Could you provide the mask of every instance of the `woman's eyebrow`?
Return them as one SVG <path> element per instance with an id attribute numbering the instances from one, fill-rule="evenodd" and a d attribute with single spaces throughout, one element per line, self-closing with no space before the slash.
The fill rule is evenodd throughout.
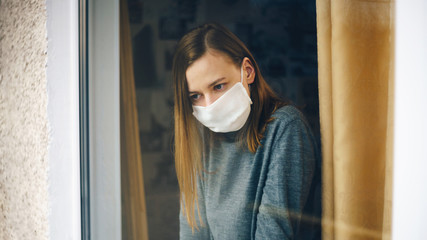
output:
<path id="1" fill-rule="evenodd" d="M 217 85 L 219 82 L 224 80 L 225 78 L 226 80 L 226 77 L 223 77 L 219 78 L 214 81 L 207 86 L 210 87 Z M 189 91 L 189 95 L 193 94 L 198 93 L 197 91 Z"/>
<path id="2" fill-rule="evenodd" d="M 209 84 L 209 87 L 215 86 L 216 85 L 221 81 L 225 79 L 226 79 L 226 77 L 222 77 L 218 79 Z"/>

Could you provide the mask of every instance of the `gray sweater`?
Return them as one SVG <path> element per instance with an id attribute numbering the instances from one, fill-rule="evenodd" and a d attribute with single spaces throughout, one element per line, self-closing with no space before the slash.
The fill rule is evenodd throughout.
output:
<path id="1" fill-rule="evenodd" d="M 217 239 L 221 240 L 276 239 L 320 239 L 320 156 L 314 138 L 306 121 L 300 112 L 292 106 L 286 106 L 279 109 L 273 114 L 274 120 L 268 124 L 264 137 L 261 141 L 261 145 L 254 154 L 237 142 L 236 133 L 217 134 L 213 135 L 213 140 L 205 152 L 203 159 L 206 172 L 202 172 L 204 180 L 198 179 L 198 193 L 200 212 L 204 225 L 193 233 L 182 214 L 180 214 L 180 239 Z"/>

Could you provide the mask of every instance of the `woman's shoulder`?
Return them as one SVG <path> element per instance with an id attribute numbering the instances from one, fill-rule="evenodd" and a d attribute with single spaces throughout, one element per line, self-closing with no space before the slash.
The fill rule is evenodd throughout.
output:
<path id="1" fill-rule="evenodd" d="M 312 135 L 310 127 L 302 112 L 296 107 L 292 105 L 286 105 L 276 110 L 272 115 L 272 119 L 267 125 L 265 135 L 266 140 L 269 139 L 276 139 L 281 137 L 285 138 L 295 134 L 299 134 L 304 132 Z"/>
<path id="2" fill-rule="evenodd" d="M 296 107 L 292 105 L 286 105 L 276 110 L 272 115 L 272 120 L 267 126 L 265 135 L 264 142 L 267 146 L 276 146 L 275 150 L 281 151 L 283 149 L 276 144 L 282 144 L 284 146 L 291 143 L 291 149 L 296 150 L 304 147 L 302 146 L 311 146 L 304 149 L 313 149 L 313 151 L 317 151 L 317 145 L 313 134 L 310 126 L 308 122 L 301 111 Z"/>
<path id="3" fill-rule="evenodd" d="M 305 118 L 302 112 L 292 105 L 286 105 L 276 110 L 272 115 L 273 120 L 270 125 L 279 125 L 283 127 L 295 121 L 300 121 L 305 124 L 307 123 Z"/>

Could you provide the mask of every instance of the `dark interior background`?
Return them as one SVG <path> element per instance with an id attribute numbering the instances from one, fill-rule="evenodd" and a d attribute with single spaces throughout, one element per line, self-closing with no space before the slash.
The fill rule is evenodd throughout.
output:
<path id="1" fill-rule="evenodd" d="M 128 0 L 131 29 L 138 111 L 147 208 L 147 215 L 150 239 L 177 239 L 179 230 L 178 216 L 179 212 L 179 193 L 171 147 L 173 130 L 173 99 L 171 75 L 172 57 L 177 41 L 191 28 L 207 22 L 217 22 L 226 26 L 246 44 L 259 64 L 264 77 L 277 93 L 289 99 L 301 108 L 309 122 L 320 146 L 320 136 L 318 108 L 317 61 L 316 17 L 315 0 Z"/>

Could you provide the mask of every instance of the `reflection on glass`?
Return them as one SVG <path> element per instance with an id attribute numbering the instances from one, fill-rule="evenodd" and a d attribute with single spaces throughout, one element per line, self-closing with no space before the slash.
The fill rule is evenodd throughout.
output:
<path id="1" fill-rule="evenodd" d="M 128 0 L 129 13 L 136 92 L 145 192 L 149 239 L 176 239 L 179 234 L 179 191 L 172 149 L 173 139 L 173 122 L 172 59 L 178 40 L 190 29 L 206 22 L 217 22 L 223 24 L 241 39 L 254 56 L 266 81 L 276 93 L 289 99 L 301 108 L 311 127 L 315 138 L 319 144 L 320 138 L 318 116 L 316 26 L 315 1 L 235 1 L 231 0 L 215 1 L 198 0 L 180 1 Z"/>

